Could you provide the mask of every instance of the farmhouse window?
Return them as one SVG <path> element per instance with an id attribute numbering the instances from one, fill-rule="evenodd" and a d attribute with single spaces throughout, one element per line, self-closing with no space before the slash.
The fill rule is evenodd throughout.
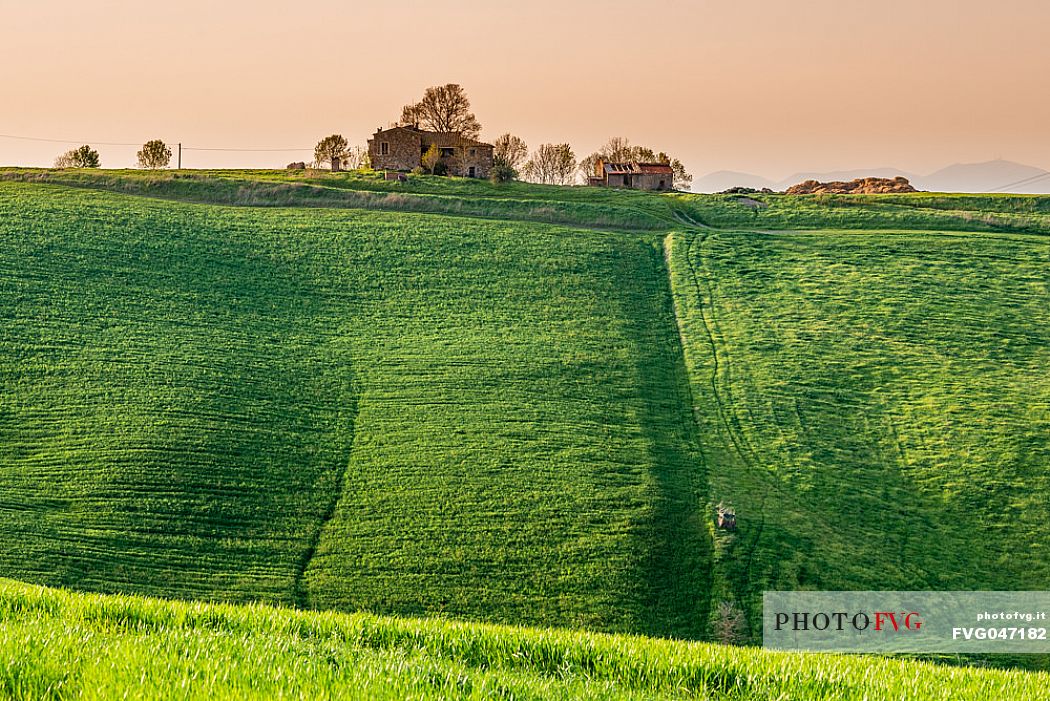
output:
<path id="1" fill-rule="evenodd" d="M 382 142 L 380 146 L 380 151 L 381 155 L 389 155 L 389 142 Z"/>
<path id="2" fill-rule="evenodd" d="M 441 153 L 441 157 L 445 157 L 449 158 L 454 157 L 455 151 L 455 147 L 445 147 L 440 149 Z"/>
<path id="3" fill-rule="evenodd" d="M 473 149 L 473 148 L 469 150 L 469 155 L 472 156 L 476 156 L 476 149 Z"/>

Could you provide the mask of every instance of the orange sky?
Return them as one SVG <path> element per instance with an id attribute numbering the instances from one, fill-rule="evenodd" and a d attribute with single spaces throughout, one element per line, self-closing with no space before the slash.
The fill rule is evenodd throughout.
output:
<path id="1" fill-rule="evenodd" d="M 952 163 L 1006 158 L 1050 169 L 1050 4 L 1044 0 L 874 0 L 749 1 L 663 0 L 531 0 L 525 4 L 496 0 L 307 0 L 302 2 L 190 0 L 164 4 L 128 0 L 0 0 L 1 93 L 0 134 L 66 139 L 139 143 L 153 137 L 200 147 L 310 147 L 323 135 L 339 131 L 358 144 L 432 84 L 457 81 L 466 87 L 487 139 L 511 130 L 534 146 L 544 141 L 569 141 L 581 157 L 615 134 L 679 155 L 696 176 L 723 169 L 742 170 L 778 179 L 796 171 L 891 166 L 922 173 Z M 186 152 L 184 166 L 281 166 L 310 153 Z M 48 165 L 68 145 L 0 139 L 0 164 Z M 105 166 L 130 166 L 136 148 L 99 146 Z"/>

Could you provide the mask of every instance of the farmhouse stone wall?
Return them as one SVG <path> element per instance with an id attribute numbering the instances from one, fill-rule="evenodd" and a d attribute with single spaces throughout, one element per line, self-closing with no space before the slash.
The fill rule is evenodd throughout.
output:
<path id="1" fill-rule="evenodd" d="M 464 138 L 458 134 L 450 133 L 430 132 L 409 127 L 396 127 L 385 130 L 378 130 L 368 142 L 369 153 L 373 167 L 378 170 L 410 171 L 421 166 L 422 155 L 433 145 L 446 151 L 443 162 L 449 174 L 465 177 L 487 178 L 493 166 L 493 149 L 491 145 Z"/>
<path id="2" fill-rule="evenodd" d="M 592 184 L 603 184 L 609 187 L 618 188 L 628 187 L 632 189 L 649 190 L 670 190 L 672 186 L 673 176 L 661 174 L 645 174 L 641 173 L 625 174 L 614 173 L 605 176 L 604 180 L 595 178 L 597 182 Z"/>
<path id="3" fill-rule="evenodd" d="M 454 149 L 454 156 L 445 159 L 449 174 L 465 177 L 487 178 L 493 166 L 493 147 L 482 144 L 472 143 L 468 141 L 452 146 L 445 146 Z"/>
<path id="4" fill-rule="evenodd" d="M 632 176 L 632 187 L 636 189 L 651 190 L 657 190 L 670 189 L 672 182 L 672 176 L 660 174 L 636 174 Z"/>
<path id="5" fill-rule="evenodd" d="M 386 170 L 409 171 L 420 166 L 421 162 L 422 145 L 420 132 L 404 128 L 396 128 L 387 130 L 379 130 L 368 142 L 370 160 L 374 169 L 379 170 Z"/>

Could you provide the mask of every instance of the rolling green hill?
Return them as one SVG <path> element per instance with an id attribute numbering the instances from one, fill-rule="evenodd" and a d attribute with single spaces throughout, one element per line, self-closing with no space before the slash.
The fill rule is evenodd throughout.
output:
<path id="1" fill-rule="evenodd" d="M 729 602 L 747 615 L 742 639 L 756 642 L 759 596 L 769 588 L 1046 589 L 1050 584 L 1050 378 L 1050 198 L 1003 196 L 740 197 L 623 192 L 421 177 L 397 184 L 370 173 L 236 171 L 148 174 L 142 172 L 3 170 L 0 181 L 0 576 L 88 591 L 460 619 L 697 639 L 715 638 L 720 606 Z M 769 657 L 729 650 L 717 662 L 765 679 Z M 740 526 L 733 534 L 713 527 L 718 502 L 736 507 Z M 861 690 L 860 664 L 821 662 Z M 837 685 L 824 679 L 806 693 L 832 699 Z M 767 684 L 762 692 L 774 699 L 785 687 Z"/>
<path id="2" fill-rule="evenodd" d="M 320 612 L 301 612 L 263 607 L 170 602 L 124 596 L 75 594 L 0 580 L 0 696 L 29 699 L 177 698 L 182 699 L 495 699 L 709 699 L 713 701 L 857 701 L 1022 699 L 1032 701 L 1050 700 L 1050 674 L 986 669 L 981 670 L 860 656 L 796 655 L 706 644 L 581 632 Z"/>
<path id="3" fill-rule="evenodd" d="M 702 231 L 668 236 L 667 245 L 713 504 L 723 501 L 737 508 L 739 530 L 716 537 L 717 597 L 738 600 L 757 618 L 762 591 L 805 589 L 993 590 L 1046 589 L 1050 577 L 1050 375 L 1050 243 L 1043 237 L 991 234 L 813 232 L 754 234 Z"/>
<path id="4" fill-rule="evenodd" d="M 187 202 L 263 207 L 296 206 L 418 212 L 566 224 L 625 232 L 660 232 L 686 224 L 755 230 L 822 229 L 988 231 L 1050 234 L 1050 197 L 1026 195 L 970 195 L 923 193 L 904 195 L 835 195 L 795 196 L 768 194 L 750 196 L 671 193 L 662 194 L 596 188 L 548 186 L 512 182 L 498 185 L 473 179 L 409 176 L 408 182 L 387 181 L 379 174 L 368 172 L 327 173 L 319 171 L 190 171 L 174 172 L 17 169 L 0 169 L 0 181 L 42 183 L 141 195 Z"/>
<path id="5" fill-rule="evenodd" d="M 93 192 L 8 183 L 0 191 L 0 296 L 3 408 L 0 414 L 0 545 L 0 573 L 32 581 L 93 589 L 420 614 L 437 612 L 482 619 L 699 636 L 705 624 L 711 541 L 698 509 L 705 494 L 661 251 L 638 238 L 538 225 L 425 215 L 318 210 L 202 207 Z"/>

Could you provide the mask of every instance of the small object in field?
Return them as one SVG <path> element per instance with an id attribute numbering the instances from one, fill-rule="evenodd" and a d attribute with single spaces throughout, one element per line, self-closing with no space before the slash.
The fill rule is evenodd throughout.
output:
<path id="1" fill-rule="evenodd" d="M 736 519 L 735 510 L 731 507 L 720 504 L 717 508 L 717 517 L 716 522 L 719 529 L 726 530 L 736 530 Z"/>
<path id="2" fill-rule="evenodd" d="M 389 181 L 406 182 L 407 180 L 407 176 L 405 173 L 397 171 L 384 171 L 384 178 Z"/>

